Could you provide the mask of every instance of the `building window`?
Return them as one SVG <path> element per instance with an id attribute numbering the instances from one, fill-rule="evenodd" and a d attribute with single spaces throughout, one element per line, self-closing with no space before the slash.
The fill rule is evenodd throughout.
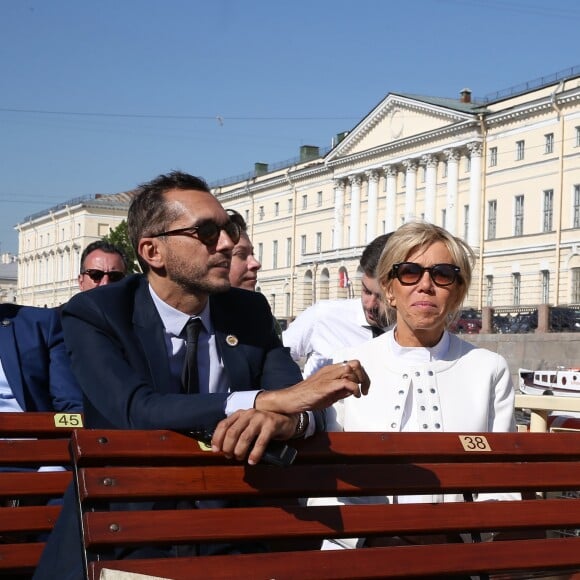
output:
<path id="1" fill-rule="evenodd" d="M 290 198 L 288 200 L 288 212 L 290 215 L 293 211 L 293 200 L 294 199 Z"/>
<path id="2" fill-rule="evenodd" d="M 576 126 L 575 129 L 575 145 L 576 147 L 580 147 L 580 126 Z"/>
<path id="3" fill-rule="evenodd" d="M 523 236 L 524 205 L 524 195 L 518 195 L 515 199 L 514 224 L 514 236 Z"/>
<path id="4" fill-rule="evenodd" d="M 488 306 L 492 306 L 493 304 L 493 276 L 491 275 L 487 275 L 486 278 L 486 305 Z"/>
<path id="5" fill-rule="evenodd" d="M 320 192 L 317 192 L 317 206 L 320 207 L 322 206 L 323 202 L 323 195 L 322 191 L 318 191 Z"/>
<path id="6" fill-rule="evenodd" d="M 264 243 L 260 242 L 258 244 L 258 261 L 261 263 L 263 263 L 263 244 Z"/>
<path id="7" fill-rule="evenodd" d="M 289 292 L 285 294 L 286 303 L 285 310 L 285 314 L 287 317 L 291 316 L 291 295 Z"/>
<path id="8" fill-rule="evenodd" d="M 497 211 L 497 200 L 492 200 L 488 202 L 488 220 L 487 227 L 488 225 L 487 237 L 490 241 L 496 238 Z"/>
<path id="9" fill-rule="evenodd" d="M 448 175 L 448 165 L 447 161 L 443 161 L 442 166 L 442 178 L 446 178 Z"/>
<path id="10" fill-rule="evenodd" d="M 316 252 L 321 252 L 322 250 L 322 234 L 321 232 L 317 232 L 316 235 Z"/>
<path id="11" fill-rule="evenodd" d="M 573 228 L 580 228 L 580 185 L 576 184 L 574 187 L 574 196 L 573 219 Z"/>
<path id="12" fill-rule="evenodd" d="M 524 159 L 525 149 L 525 142 L 524 140 L 520 140 L 516 142 L 516 159 L 517 161 L 522 160 Z"/>
<path id="13" fill-rule="evenodd" d="M 274 209 L 274 214 L 275 216 L 279 216 L 279 202 L 275 202 Z"/>
<path id="14" fill-rule="evenodd" d="M 291 239 L 290 237 L 286 239 L 286 266 L 289 267 L 292 265 L 292 237 Z"/>
<path id="15" fill-rule="evenodd" d="M 464 205 L 464 239 L 467 240 L 469 231 L 469 205 Z"/>
<path id="16" fill-rule="evenodd" d="M 302 208 L 303 210 L 307 209 L 307 195 L 303 195 L 302 198 Z"/>
<path id="17" fill-rule="evenodd" d="M 520 305 L 521 285 L 521 277 L 520 273 L 512 273 L 513 295 L 513 305 Z"/>
<path id="18" fill-rule="evenodd" d="M 571 295 L 571 302 L 575 304 L 580 303 L 580 268 L 572 268 L 571 271 L 572 280 Z"/>
<path id="19" fill-rule="evenodd" d="M 543 191 L 543 231 L 544 233 L 552 231 L 553 219 L 553 189 Z"/>
<path id="20" fill-rule="evenodd" d="M 249 224 L 249 219 L 250 213 L 249 209 L 246 209 L 245 212 L 245 220 L 246 224 Z"/>
<path id="21" fill-rule="evenodd" d="M 470 156 L 466 156 L 465 159 L 465 172 L 468 173 L 470 172 L 471 168 L 471 158 Z"/>
<path id="22" fill-rule="evenodd" d="M 278 258 L 278 241 L 274 239 L 272 247 L 272 268 L 275 269 L 279 266 L 277 266 Z"/>
<path id="23" fill-rule="evenodd" d="M 276 306 L 276 296 L 273 292 L 270 296 L 271 311 L 275 316 Z"/>
<path id="24" fill-rule="evenodd" d="M 545 154 L 551 154 L 553 153 L 554 145 L 554 135 L 553 133 L 549 133 L 545 135 Z"/>
<path id="25" fill-rule="evenodd" d="M 306 235 L 301 235 L 301 254 L 305 254 L 306 252 L 307 244 Z"/>
<path id="26" fill-rule="evenodd" d="M 549 271 L 543 270 L 541 273 L 541 286 L 542 290 L 541 301 L 544 305 L 549 303 L 549 286 L 550 278 Z"/>
<path id="27" fill-rule="evenodd" d="M 262 220 L 263 220 L 265 215 L 264 206 L 259 206 L 259 211 L 258 213 L 260 222 Z"/>
<path id="28" fill-rule="evenodd" d="M 493 167 L 497 166 L 497 154 L 498 152 L 497 147 L 491 147 L 489 151 L 489 167 Z"/>
<path id="29" fill-rule="evenodd" d="M 441 226 L 442 228 L 446 228 L 446 209 L 442 209 L 441 212 Z"/>

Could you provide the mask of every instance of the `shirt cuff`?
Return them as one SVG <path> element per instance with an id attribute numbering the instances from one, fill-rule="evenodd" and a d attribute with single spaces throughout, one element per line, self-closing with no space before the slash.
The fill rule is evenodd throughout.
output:
<path id="1" fill-rule="evenodd" d="M 236 411 L 250 409 L 254 408 L 254 402 L 258 394 L 262 390 L 254 390 L 250 391 L 237 391 L 228 395 L 226 403 L 225 412 L 228 417 Z"/>

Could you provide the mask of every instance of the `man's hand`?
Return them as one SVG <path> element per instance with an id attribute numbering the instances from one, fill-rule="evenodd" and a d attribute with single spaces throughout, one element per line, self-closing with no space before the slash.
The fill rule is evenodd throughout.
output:
<path id="1" fill-rule="evenodd" d="M 349 396 L 359 397 L 368 393 L 370 382 L 368 375 L 358 360 L 352 360 L 323 367 L 308 378 L 294 386 L 279 390 L 271 391 L 263 391 L 256 397 L 255 408 L 259 410 L 268 411 L 276 413 L 293 414 L 308 411 L 325 409 L 336 402 Z"/>
<path id="2" fill-rule="evenodd" d="M 272 439 L 288 440 L 292 437 L 296 428 L 297 416 L 292 416 L 250 409 L 237 411 L 225 419 L 219 422 L 212 437 L 212 451 L 221 451 L 229 458 L 233 457 L 238 460 L 243 460 L 248 456 L 248 463 L 254 465 L 260 461 L 268 443 Z"/>

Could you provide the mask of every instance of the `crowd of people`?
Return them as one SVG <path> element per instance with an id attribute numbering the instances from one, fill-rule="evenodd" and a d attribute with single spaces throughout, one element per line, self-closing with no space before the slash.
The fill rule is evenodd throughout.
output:
<path id="1" fill-rule="evenodd" d="M 514 391 L 506 361 L 501 356 L 465 342 L 446 330 L 461 307 L 470 286 L 474 256 L 469 246 L 443 229 L 424 222 L 410 222 L 368 244 L 361 256 L 361 298 L 319 301 L 299 315 L 282 336 L 265 297 L 255 291 L 260 268 L 246 224 L 240 213 L 224 209 L 201 178 L 175 171 L 140 185 L 128 210 L 128 230 L 142 273 L 130 275 L 126 256 L 120 249 L 102 240 L 88 245 L 82 255 L 78 280 L 80 292 L 57 310 L 0 304 L 0 411 L 83 411 L 87 428 L 212 430 L 211 450 L 254 465 L 260 461 L 270 440 L 309 437 L 319 430 L 370 431 L 514 431 Z M 62 511 L 45 549 L 34 578 L 81 578 L 83 566 L 75 493 L 72 487 L 66 492 Z M 191 546 L 191 554 L 266 549 L 262 546 Z M 324 548 L 350 548 L 365 545 L 364 537 L 337 543 L 325 542 Z M 172 555 L 176 550 L 150 548 L 130 556 Z M 449 498 L 411 498 L 415 501 L 445 501 Z M 377 502 L 398 502 L 402 498 L 382 497 Z M 326 502 L 342 502 L 344 498 L 325 498 Z M 205 507 L 192 502 L 191 509 Z"/>

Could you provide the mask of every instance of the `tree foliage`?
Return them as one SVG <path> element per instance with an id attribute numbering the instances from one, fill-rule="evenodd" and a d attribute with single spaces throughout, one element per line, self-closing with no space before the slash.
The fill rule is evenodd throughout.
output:
<path id="1" fill-rule="evenodd" d="M 103 237 L 103 239 L 113 244 L 121 249 L 127 257 L 128 261 L 128 273 L 137 273 L 141 271 L 134 251 L 128 235 L 127 223 L 124 219 L 116 228 L 112 229 L 108 235 Z"/>

